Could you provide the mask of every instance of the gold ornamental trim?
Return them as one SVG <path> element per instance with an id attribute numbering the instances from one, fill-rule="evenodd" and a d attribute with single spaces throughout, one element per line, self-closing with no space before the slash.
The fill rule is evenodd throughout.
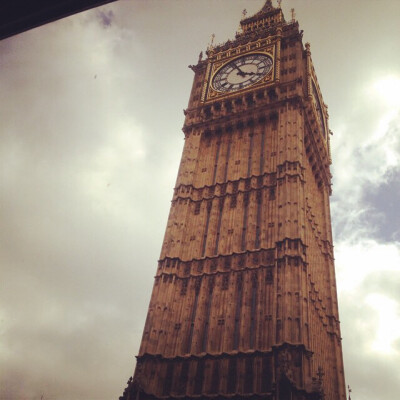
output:
<path id="1" fill-rule="evenodd" d="M 248 50 L 242 51 L 244 49 L 237 48 L 227 52 L 223 52 L 223 55 L 217 54 L 209 63 L 207 67 L 206 77 L 202 93 L 202 102 L 212 101 L 219 98 L 228 97 L 264 86 L 272 83 L 276 78 L 276 44 L 271 44 L 262 48 L 259 46 L 261 41 L 258 41 L 251 46 L 247 46 Z M 258 55 L 259 54 L 269 56 L 272 60 L 272 66 L 270 71 L 262 78 L 260 80 L 249 86 L 232 92 L 221 92 L 213 88 L 212 83 L 215 76 L 219 71 L 219 70 L 232 61 L 245 56 L 254 55 Z"/>

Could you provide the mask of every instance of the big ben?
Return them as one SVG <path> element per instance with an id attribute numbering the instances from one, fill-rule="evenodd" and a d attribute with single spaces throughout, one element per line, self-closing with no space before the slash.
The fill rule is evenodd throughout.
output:
<path id="1" fill-rule="evenodd" d="M 235 38 L 220 45 L 210 44 L 204 59 L 201 55 L 196 65 L 192 65 L 194 79 L 183 128 L 185 142 L 164 239 L 135 371 L 121 399 L 195 399 L 346 400 L 329 204 L 331 185 L 328 116 L 311 58 L 310 45 L 302 43 L 302 33 L 295 18 L 286 21 L 280 7 L 267 0 L 261 10 L 253 16 L 243 18 Z"/>

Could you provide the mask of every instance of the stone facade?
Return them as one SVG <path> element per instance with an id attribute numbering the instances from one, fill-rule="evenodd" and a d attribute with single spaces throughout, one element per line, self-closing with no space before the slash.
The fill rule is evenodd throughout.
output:
<path id="1" fill-rule="evenodd" d="M 241 21 L 241 29 L 234 40 L 208 49 L 206 59 L 191 67 L 195 74 L 184 125 L 185 143 L 136 368 L 135 373 L 121 399 L 214 398 L 294 400 L 316 399 L 345 400 L 345 389 L 334 264 L 329 202 L 331 187 L 328 117 L 312 63 L 309 44 L 304 45 L 297 21 L 285 22 L 281 8 L 274 8 L 269 0 L 259 13 Z M 217 91 L 214 84 L 218 71 L 230 61 L 254 54 L 260 54 L 273 60 L 271 69 L 244 89 Z M 243 80 L 256 74 L 250 67 L 244 72 L 235 66 Z"/>

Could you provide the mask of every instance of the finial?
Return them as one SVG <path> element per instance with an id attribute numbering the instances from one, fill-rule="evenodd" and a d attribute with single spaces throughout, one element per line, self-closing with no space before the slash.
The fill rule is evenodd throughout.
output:
<path id="1" fill-rule="evenodd" d="M 198 62 L 201 62 L 203 57 L 203 52 L 201 51 L 199 55 Z"/>
<path id="2" fill-rule="evenodd" d="M 268 12 L 274 9 L 273 5 L 272 4 L 272 0 L 266 0 L 264 5 L 263 6 L 260 11 L 263 12 Z"/>
<path id="3" fill-rule="evenodd" d="M 281 4 L 282 0 L 277 0 L 278 4 L 278 7 L 281 8 Z"/>
<path id="4" fill-rule="evenodd" d="M 215 36 L 214 32 L 211 36 L 211 41 L 207 49 L 208 51 L 212 51 L 214 47 L 213 45 Z"/>
<path id="5" fill-rule="evenodd" d="M 291 10 L 291 14 L 292 18 L 291 22 L 295 22 L 295 18 L 296 14 L 295 15 L 295 10 L 293 7 Z"/>
<path id="6" fill-rule="evenodd" d="M 241 24 L 241 23 L 240 21 L 238 28 L 236 32 L 237 35 L 239 35 L 243 32 L 243 28 Z M 245 9 L 243 9 L 242 14 L 241 21 L 244 20 L 247 14 L 247 10 Z"/>
<path id="7" fill-rule="evenodd" d="M 352 390 L 350 386 L 348 384 L 348 391 L 349 393 L 348 400 L 351 400 L 351 394 Z"/>

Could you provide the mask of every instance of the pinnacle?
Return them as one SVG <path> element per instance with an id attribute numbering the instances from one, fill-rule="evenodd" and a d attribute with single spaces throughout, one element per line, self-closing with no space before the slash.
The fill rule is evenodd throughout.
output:
<path id="1" fill-rule="evenodd" d="M 275 8 L 273 7 L 272 3 L 272 0 L 266 0 L 265 4 L 264 5 L 261 10 L 261 11 L 268 12 L 266 11 L 270 11 Z"/>

